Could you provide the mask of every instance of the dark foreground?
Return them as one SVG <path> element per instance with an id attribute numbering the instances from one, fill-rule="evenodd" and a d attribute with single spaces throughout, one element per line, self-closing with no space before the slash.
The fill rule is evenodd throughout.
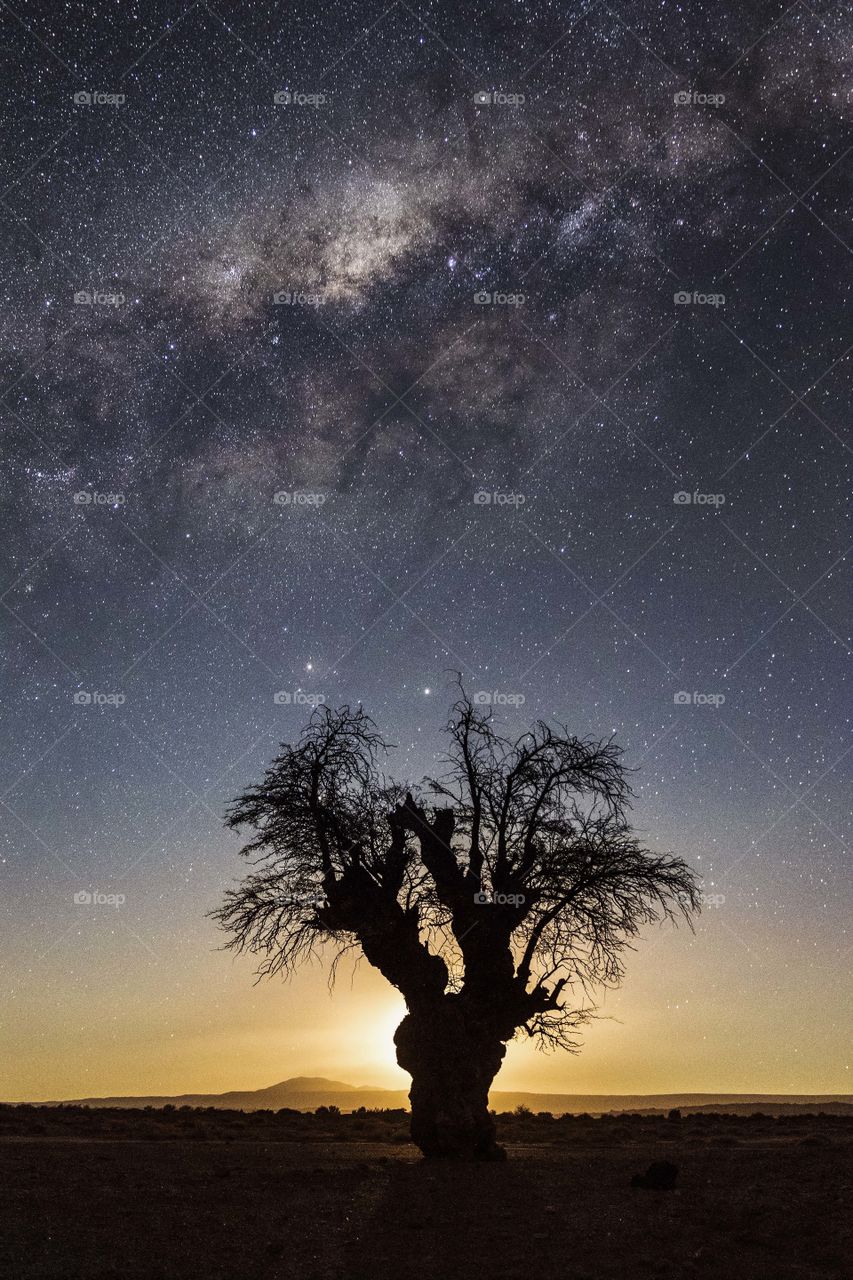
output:
<path id="1" fill-rule="evenodd" d="M 499 1117 L 500 1134 L 510 1153 L 508 1163 L 473 1166 L 424 1163 L 406 1141 L 401 1115 L 351 1117 L 192 1112 L 68 1112 L 0 1108 L 0 1277 L 45 1280 L 244 1280 L 452 1280 L 481 1276 L 494 1280 L 597 1280 L 651 1276 L 754 1280 L 835 1280 L 850 1273 L 853 1238 L 851 1207 L 853 1122 L 841 1117 L 564 1118 Z M 663 1158 L 680 1166 L 675 1191 L 632 1189 L 631 1176 Z"/>

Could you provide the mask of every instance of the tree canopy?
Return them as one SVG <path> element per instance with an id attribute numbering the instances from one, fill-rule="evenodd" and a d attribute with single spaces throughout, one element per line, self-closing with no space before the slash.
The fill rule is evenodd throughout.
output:
<path id="1" fill-rule="evenodd" d="M 364 709 L 317 707 L 295 746 L 284 746 L 259 784 L 246 790 L 228 810 L 228 825 L 253 831 L 242 851 L 253 867 L 244 880 L 229 892 L 214 915 L 231 936 L 227 945 L 258 955 L 260 975 L 292 971 L 314 955 L 339 955 L 357 948 L 403 995 L 411 1012 L 452 995 L 503 1042 L 524 1031 L 541 1045 L 577 1049 L 577 1029 L 593 1015 L 596 990 L 620 983 L 626 954 L 643 928 L 666 919 L 690 919 L 700 902 L 694 874 L 681 858 L 644 848 L 627 821 L 632 793 L 622 751 L 613 741 L 576 737 L 564 726 L 539 722 L 517 738 L 500 733 L 488 709 L 475 704 L 461 687 L 445 728 L 446 743 L 438 774 L 415 787 L 398 784 L 384 772 L 389 748 Z"/>

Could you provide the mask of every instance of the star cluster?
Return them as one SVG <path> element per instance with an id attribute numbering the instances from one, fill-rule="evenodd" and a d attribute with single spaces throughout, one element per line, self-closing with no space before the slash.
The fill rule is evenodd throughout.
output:
<path id="1" fill-rule="evenodd" d="M 694 934 L 659 934 L 640 947 L 625 990 L 607 1003 L 621 1021 L 592 1029 L 584 1059 L 546 1064 L 515 1048 L 506 1071 L 531 1088 L 845 1090 L 841 980 L 849 968 L 847 605 L 844 584 L 849 457 L 853 21 L 843 5 L 596 3 L 242 5 L 36 1 L 1 7 L 5 154 L 0 165 L 2 490 L 4 949 L 11 991 L 9 1097 L 252 1085 L 301 1069 L 376 1076 L 379 1057 L 348 1058 L 336 1038 L 320 975 L 245 1002 L 250 970 L 223 957 L 205 914 L 239 868 L 220 814 L 320 701 L 364 703 L 396 748 L 391 770 L 417 778 L 434 767 L 453 670 L 518 732 L 539 716 L 619 739 L 636 767 L 636 821 L 652 843 L 679 851 L 703 874 L 708 906 Z M 366 977 L 366 1010 L 389 1009 L 381 986 Z M 70 1045 L 66 1063 L 48 1060 L 58 1034 Z M 750 1033 L 732 1056 L 734 1026 Z"/>

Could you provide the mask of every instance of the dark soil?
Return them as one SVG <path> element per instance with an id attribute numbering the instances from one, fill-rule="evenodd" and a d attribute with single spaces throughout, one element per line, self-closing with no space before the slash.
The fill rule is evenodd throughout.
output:
<path id="1" fill-rule="evenodd" d="M 499 1136 L 510 1152 L 507 1164 L 426 1163 L 405 1140 L 405 1118 L 399 1112 L 358 1117 L 194 1112 L 89 1112 L 79 1109 L 0 1108 L 0 1275 L 5 1280 L 290 1280 L 523 1280 L 624 1280 L 628 1277 L 703 1277 L 724 1280 L 841 1280 L 852 1257 L 853 1123 L 830 1116 L 784 1118 L 689 1116 L 677 1121 L 661 1118 L 499 1117 Z M 679 1166 L 673 1190 L 631 1187 L 631 1178 L 662 1159 Z"/>

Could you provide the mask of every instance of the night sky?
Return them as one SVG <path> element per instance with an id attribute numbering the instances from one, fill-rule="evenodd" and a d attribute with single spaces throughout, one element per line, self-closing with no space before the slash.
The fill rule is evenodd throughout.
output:
<path id="1" fill-rule="evenodd" d="M 849 968 L 847 589 L 853 126 L 853 16 L 838 4 L 508 3 L 196 4 L 0 2 L 2 77 L 0 424 L 2 431 L 2 999 L 0 1095 L 12 1099 L 261 1086 L 300 1072 L 380 1084 L 400 1081 L 390 1040 L 401 1002 L 364 964 L 329 996 L 323 971 L 253 988 L 251 962 L 226 955 L 208 912 L 242 869 L 221 814 L 321 701 L 363 703 L 397 748 L 391 770 L 416 779 L 434 768 L 455 670 L 517 732 L 539 716 L 621 742 L 636 773 L 635 821 L 649 845 L 681 854 L 702 874 L 707 906 L 695 930 L 659 931 L 641 946 L 578 1059 L 513 1047 L 497 1085 L 585 1092 L 692 1090 L 849 1092 Z"/>

